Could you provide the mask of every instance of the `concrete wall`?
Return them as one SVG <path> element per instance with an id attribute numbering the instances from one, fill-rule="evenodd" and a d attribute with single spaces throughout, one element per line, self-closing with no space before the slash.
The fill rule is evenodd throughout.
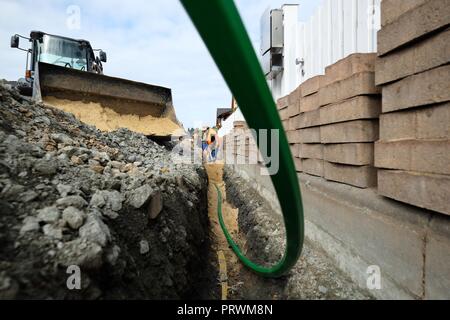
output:
<path id="1" fill-rule="evenodd" d="M 367 288 L 372 271 L 380 270 L 381 288 L 370 290 L 375 297 L 383 299 L 450 299 L 450 222 L 448 197 L 450 184 L 449 111 L 449 55 L 448 44 L 449 8 L 446 0 L 393 0 L 383 0 L 383 27 L 378 36 L 378 64 L 374 74 L 373 65 L 345 59 L 328 67 L 324 77 L 306 79 L 323 72 L 326 63 L 334 62 L 352 52 L 376 51 L 374 29 L 361 27 L 361 22 L 374 18 L 370 14 L 363 19 L 364 6 L 372 4 L 376 9 L 377 1 L 332 0 L 325 3 L 304 31 L 288 33 L 285 59 L 294 52 L 289 46 L 289 37 L 304 37 L 305 74 L 296 79 L 303 85 L 292 85 L 297 66 L 291 67 L 272 83 L 274 96 L 284 96 L 278 102 L 278 110 L 289 139 L 296 161 L 297 170 L 321 176 L 314 164 L 325 156 L 326 149 L 318 156 L 313 148 L 322 145 L 329 150 L 328 161 L 363 166 L 369 165 L 374 173 L 373 158 L 375 153 L 379 187 L 371 183 L 360 184 L 338 177 L 326 179 L 299 173 L 306 219 L 306 236 L 325 250 L 342 270 L 363 288 Z M 261 175 L 261 165 L 237 165 L 233 168 L 273 204 L 274 212 L 280 214 L 278 201 L 269 178 Z M 381 92 L 375 85 L 382 85 L 382 115 L 379 124 L 376 120 L 380 111 L 378 98 L 377 113 L 367 112 L 376 110 L 372 101 L 360 102 Z M 371 143 L 378 139 L 378 131 L 382 135 L 374 153 L 372 145 L 369 153 L 359 143 Z M 373 132 L 371 139 L 360 141 L 359 133 Z M 288 6 L 290 14 L 284 19 L 292 17 L 296 6 Z M 328 130 L 322 130 L 328 122 L 337 122 Z M 355 173 L 346 171 L 341 174 L 353 178 Z M 320 21 L 329 21 L 334 29 L 323 25 Z M 345 128 L 349 120 L 359 126 Z M 321 107 L 317 124 L 317 105 Z M 354 94 L 346 95 L 353 90 L 358 90 Z M 390 200 L 383 195 L 402 201 Z M 344 139 L 335 140 L 344 134 Z M 360 75 L 371 75 L 367 79 Z M 351 97 L 358 100 L 345 100 Z"/>
<path id="2" fill-rule="evenodd" d="M 403 6 L 398 6 L 398 1 L 386 0 L 382 2 L 383 27 L 379 33 L 379 49 L 376 67 L 376 83 L 382 90 L 382 111 L 380 129 L 380 139 L 375 146 L 375 165 L 378 169 L 378 192 L 385 196 L 423 208 L 450 215 L 450 65 L 450 18 L 449 0 L 417 0 L 405 2 Z"/>

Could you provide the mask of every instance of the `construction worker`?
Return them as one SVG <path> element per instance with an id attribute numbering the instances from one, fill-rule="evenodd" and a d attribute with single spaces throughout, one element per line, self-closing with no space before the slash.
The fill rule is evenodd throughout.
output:
<path id="1" fill-rule="evenodd" d="M 209 150 L 210 158 L 209 156 L 210 161 L 216 161 L 220 145 L 220 139 L 219 137 L 217 128 L 211 128 L 209 132 Z"/>
<path id="2" fill-rule="evenodd" d="M 209 142 L 208 144 L 209 138 L 209 132 L 210 128 L 208 126 L 206 129 L 202 131 L 202 156 L 203 162 L 206 162 L 206 160 L 208 157 L 208 153 Z"/>

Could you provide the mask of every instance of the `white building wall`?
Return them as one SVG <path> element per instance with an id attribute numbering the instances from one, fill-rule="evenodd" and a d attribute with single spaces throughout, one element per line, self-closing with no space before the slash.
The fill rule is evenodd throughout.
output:
<path id="1" fill-rule="evenodd" d="M 222 122 L 222 127 L 219 131 L 219 135 L 222 136 L 224 136 L 231 132 L 233 128 L 235 120 L 236 121 L 245 121 L 245 119 L 240 109 L 237 109 L 227 120 Z"/>
<path id="2" fill-rule="evenodd" d="M 381 0 L 322 0 L 320 6 L 309 20 L 304 22 L 298 22 L 298 10 L 301 10 L 301 5 L 283 5 L 285 32 L 285 44 L 284 71 L 275 79 L 271 81 L 271 87 L 275 100 L 290 93 L 306 80 L 317 75 L 324 74 L 326 67 L 353 53 L 363 53 L 376 52 L 376 38 L 377 32 L 380 28 L 380 6 Z M 295 60 L 304 61 L 304 65 L 296 65 Z M 291 30 L 296 25 L 297 32 Z M 297 52 L 294 57 L 291 52 Z"/>
<path id="3" fill-rule="evenodd" d="M 380 28 L 380 6 L 381 0 L 322 0 L 319 7 L 308 21 L 300 22 L 298 18 L 301 5 L 284 5 L 282 8 L 284 16 L 284 70 L 274 79 L 268 82 L 275 100 L 287 95 L 296 89 L 300 84 L 308 79 L 325 73 L 325 68 L 352 53 L 364 53 L 377 52 L 377 33 Z M 225 135 L 231 131 L 234 121 L 244 120 L 243 114 L 239 110 L 224 123 L 220 134 Z M 304 65 L 295 62 L 304 61 Z"/>

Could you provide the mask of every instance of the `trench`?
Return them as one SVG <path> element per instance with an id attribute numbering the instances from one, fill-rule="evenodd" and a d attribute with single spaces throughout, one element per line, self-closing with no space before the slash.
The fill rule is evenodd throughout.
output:
<path id="1" fill-rule="evenodd" d="M 243 217 L 246 213 L 245 206 L 233 200 L 227 198 L 234 195 L 229 192 L 234 186 L 235 182 L 233 177 L 228 177 L 225 172 L 227 167 L 222 163 L 205 164 L 208 180 L 208 215 L 210 223 L 211 241 L 211 250 L 216 259 L 216 266 L 218 283 L 217 288 L 218 293 L 217 298 L 223 300 L 257 299 L 271 300 L 285 298 L 284 292 L 287 283 L 286 278 L 272 279 L 260 277 L 245 267 L 243 265 L 231 248 L 220 226 L 218 215 L 218 194 L 216 186 L 220 189 L 222 197 L 222 215 L 226 226 L 233 239 L 245 254 L 262 264 L 273 262 L 281 256 L 275 255 L 268 259 L 263 253 L 263 248 L 247 242 L 247 230 L 257 228 L 257 221 L 245 222 Z M 257 234 L 250 232 L 253 243 L 256 239 L 260 240 Z M 244 197 L 250 196 L 254 198 L 254 194 L 247 193 L 240 195 Z M 270 239 L 265 239 L 262 243 L 270 242 Z M 284 244 L 280 247 L 280 252 L 284 249 Z M 241 216 L 239 206 L 242 210 Z M 235 181 L 239 183 L 243 181 Z"/>
<path id="2" fill-rule="evenodd" d="M 232 167 L 219 163 L 202 166 L 180 165 L 170 156 L 169 149 L 153 142 L 144 135 L 125 130 L 104 133 L 79 121 L 72 115 L 57 108 L 28 101 L 12 90 L 0 86 L 0 158 L 0 284 L 0 298 L 19 299 L 323 299 L 363 299 L 370 296 L 358 289 L 316 245 L 306 242 L 301 259 L 287 276 L 276 279 L 262 278 L 243 266 L 229 246 L 218 222 L 216 184 L 221 191 L 223 217 L 232 237 L 247 256 L 258 264 L 273 264 L 282 257 L 285 239 L 282 218 L 260 194 L 234 172 Z M 66 287 L 67 266 L 78 265 L 83 272 L 82 290 L 73 292 Z M 64 219 L 64 210 L 75 206 L 83 224 L 69 227 Z M 149 216 L 153 196 L 160 199 L 160 207 L 156 217 Z M 141 196 L 146 197 L 141 204 L 135 203 Z"/>
<path id="3" fill-rule="evenodd" d="M 237 291 L 237 287 L 241 284 L 238 280 L 241 267 L 237 258 L 230 248 L 220 226 L 217 213 L 218 207 L 218 194 L 215 186 L 217 185 L 223 195 L 226 194 L 225 185 L 223 178 L 223 171 L 224 165 L 220 163 L 216 164 L 209 164 L 205 166 L 209 178 L 208 185 L 208 216 L 210 221 L 212 245 L 211 249 L 217 256 L 218 277 L 219 283 L 220 299 L 225 300 L 233 297 L 233 293 Z M 226 200 L 226 195 L 223 199 L 222 210 L 225 222 L 230 232 L 236 240 L 242 243 L 242 238 L 239 232 L 238 221 L 238 209 L 232 207 Z"/>
<path id="4" fill-rule="evenodd" d="M 285 246 L 284 226 L 281 215 L 275 213 L 269 203 L 246 181 L 234 172 L 231 166 L 227 166 L 221 163 L 205 164 L 205 169 L 208 176 L 208 215 L 210 226 L 210 249 L 211 265 L 215 265 L 216 275 L 216 283 L 212 286 L 214 293 L 206 299 L 238 300 L 242 299 L 261 300 L 308 299 L 372 299 L 370 293 L 354 284 L 336 265 L 334 261 L 321 249 L 319 245 L 306 240 L 302 256 L 294 268 L 285 276 L 278 278 L 268 278 L 262 277 L 252 272 L 241 263 L 229 245 L 219 224 L 217 208 L 218 204 L 218 196 L 216 184 L 222 194 L 222 212 L 225 224 L 232 237 L 244 254 L 257 263 L 267 266 L 275 264 L 282 256 Z"/>

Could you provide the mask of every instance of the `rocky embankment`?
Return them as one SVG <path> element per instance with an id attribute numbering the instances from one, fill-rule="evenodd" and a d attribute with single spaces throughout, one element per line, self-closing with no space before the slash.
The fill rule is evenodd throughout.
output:
<path id="1" fill-rule="evenodd" d="M 195 297 L 201 293 L 196 291 L 204 279 L 198 270 L 207 270 L 208 231 L 207 208 L 207 179 L 203 167 L 173 163 L 169 151 L 143 136 L 123 129 L 106 134 L 80 122 L 72 115 L 41 104 L 35 104 L 4 85 L 0 85 L 0 298 L 86 299 L 117 298 L 165 298 Z M 79 266 L 81 273 L 81 290 L 69 290 L 67 286 L 68 266 Z"/>

